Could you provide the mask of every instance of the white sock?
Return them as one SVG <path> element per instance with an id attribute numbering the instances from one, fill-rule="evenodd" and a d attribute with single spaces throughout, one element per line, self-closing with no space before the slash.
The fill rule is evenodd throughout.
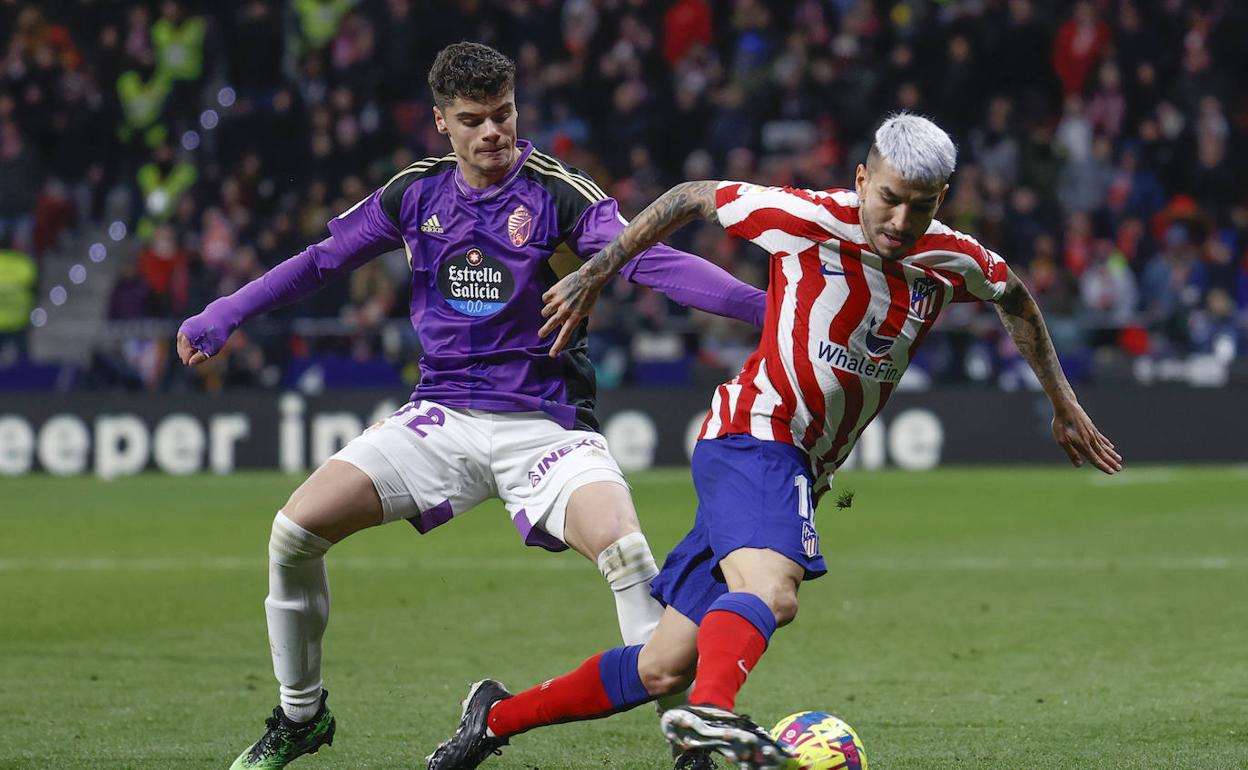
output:
<path id="1" fill-rule="evenodd" d="M 322 689 L 321 664 L 321 641 L 328 622 L 330 599 L 324 556 L 332 543 L 298 526 L 279 510 L 274 520 L 269 545 L 269 591 L 265 605 L 274 673 L 280 685 L 281 707 L 288 718 L 297 722 L 309 722 L 319 709 Z"/>
<path id="2" fill-rule="evenodd" d="M 602 551 L 597 560 L 598 566 L 614 593 L 617 609 L 617 616 L 623 640 L 626 645 L 643 644 L 652 635 L 663 613 L 663 606 L 650 595 L 650 580 L 659 572 L 645 537 L 640 533 L 633 533 L 623 537 Z"/>
<path id="3" fill-rule="evenodd" d="M 624 537 L 604 550 L 598 558 L 598 566 L 615 593 L 618 620 L 625 645 L 643 644 L 653 633 L 663 613 L 663 606 L 650 595 L 650 582 L 659 571 L 643 534 L 634 533 Z M 659 697 L 656 701 L 656 708 L 660 714 L 673 707 L 688 703 L 688 690 Z"/>

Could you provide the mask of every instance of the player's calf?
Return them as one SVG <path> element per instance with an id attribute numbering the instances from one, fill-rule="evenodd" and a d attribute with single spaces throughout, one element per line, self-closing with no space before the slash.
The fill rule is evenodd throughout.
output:
<path id="1" fill-rule="evenodd" d="M 601 551 L 597 559 L 598 567 L 613 592 L 617 608 L 617 615 L 623 639 L 626 645 L 643 644 L 654 632 L 662 616 L 663 608 L 650 594 L 650 582 L 658 572 L 658 568 L 646 539 L 640 532 L 634 532 L 621 538 Z"/>

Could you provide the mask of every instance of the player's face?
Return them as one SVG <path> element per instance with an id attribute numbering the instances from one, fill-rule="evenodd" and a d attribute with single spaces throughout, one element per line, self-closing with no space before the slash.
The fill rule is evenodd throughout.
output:
<path id="1" fill-rule="evenodd" d="M 907 181 L 884 159 L 876 159 L 871 162 L 857 166 L 856 187 L 860 200 L 860 218 L 866 240 L 873 252 L 886 259 L 897 259 L 906 255 L 926 231 L 949 188 L 947 184 L 924 186 Z"/>
<path id="2" fill-rule="evenodd" d="M 458 97 L 444 108 L 434 107 L 435 122 L 439 132 L 448 135 L 466 181 L 475 187 L 484 187 L 500 180 L 514 164 L 516 155 L 516 113 L 514 91 L 509 90 L 496 97 L 481 102 Z"/>

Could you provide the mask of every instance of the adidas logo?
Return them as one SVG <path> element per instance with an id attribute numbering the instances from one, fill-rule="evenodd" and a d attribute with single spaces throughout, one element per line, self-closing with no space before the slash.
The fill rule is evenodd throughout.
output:
<path id="1" fill-rule="evenodd" d="M 430 217 L 421 225 L 420 230 L 423 232 L 440 234 L 444 234 L 444 229 L 439 220 L 437 215 L 435 214 Z"/>

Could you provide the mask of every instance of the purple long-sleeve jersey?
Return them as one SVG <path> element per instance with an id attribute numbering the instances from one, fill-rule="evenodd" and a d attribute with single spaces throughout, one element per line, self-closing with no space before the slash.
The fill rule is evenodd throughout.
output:
<path id="1" fill-rule="evenodd" d="M 499 183 L 480 190 L 467 186 L 452 155 L 422 160 L 396 174 L 385 186 L 329 222 L 330 237 L 282 263 L 228 297 L 219 298 L 180 328 L 195 348 L 209 355 L 218 352 L 231 332 L 249 318 L 311 294 L 332 279 L 385 252 L 404 247 L 412 270 L 410 317 L 422 345 L 421 378 L 411 398 L 434 400 L 447 406 L 509 412 L 543 411 L 564 426 L 594 429 L 595 374 L 587 353 L 586 324 L 582 324 L 564 351 L 554 359 L 547 355 L 554 336 L 540 337 L 542 293 L 617 236 L 625 224 L 615 203 L 587 175 L 519 140 L 520 160 Z M 637 256 L 621 272 L 627 279 L 658 290 L 682 304 L 761 326 L 766 295 L 703 259 L 660 244 Z"/>

